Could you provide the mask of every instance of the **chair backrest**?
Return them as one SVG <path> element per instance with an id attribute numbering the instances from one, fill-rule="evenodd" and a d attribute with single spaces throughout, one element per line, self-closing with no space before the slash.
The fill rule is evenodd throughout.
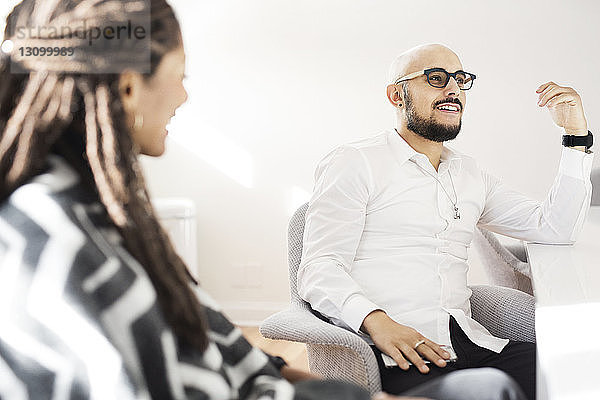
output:
<path id="1" fill-rule="evenodd" d="M 502 245 L 494 233 L 478 227 L 474 233 L 472 243 L 473 248 L 479 253 L 482 262 L 482 266 L 489 280 L 489 284 L 495 286 L 501 286 L 516 289 L 532 295 L 533 291 L 530 276 L 530 267 L 527 261 L 523 244 L 509 248 Z M 522 259 L 518 257 L 521 252 Z"/>
<path id="2" fill-rule="evenodd" d="M 305 223 L 305 215 L 308 208 L 308 203 L 306 203 L 299 207 L 290 220 L 288 231 L 288 259 L 290 279 L 290 291 L 292 304 L 299 305 L 309 305 L 298 295 L 297 282 L 297 274 L 301 259 L 303 247 L 303 238 Z"/>

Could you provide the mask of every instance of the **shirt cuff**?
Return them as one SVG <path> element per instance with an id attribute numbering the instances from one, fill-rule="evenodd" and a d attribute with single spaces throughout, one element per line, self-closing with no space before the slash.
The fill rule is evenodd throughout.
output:
<path id="1" fill-rule="evenodd" d="M 566 147 L 564 147 L 562 153 L 559 169 L 560 173 L 577 179 L 588 180 L 591 173 L 593 157 L 593 153 L 589 153 Z"/>
<path id="2" fill-rule="evenodd" d="M 343 307 L 341 316 L 343 321 L 352 329 L 357 333 L 358 333 L 366 316 L 373 311 L 381 308 L 362 295 L 358 294 L 355 294 L 346 301 Z"/>

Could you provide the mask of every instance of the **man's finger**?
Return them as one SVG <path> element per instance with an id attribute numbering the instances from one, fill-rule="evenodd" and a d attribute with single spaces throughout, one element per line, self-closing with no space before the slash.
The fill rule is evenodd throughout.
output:
<path id="1" fill-rule="evenodd" d="M 549 90 L 543 93 L 540 97 L 538 101 L 538 106 L 543 107 L 547 104 L 548 100 L 549 100 L 555 96 L 566 92 L 566 90 L 567 89 L 556 86 L 554 87 L 553 87 Z"/>
<path id="2" fill-rule="evenodd" d="M 438 366 L 441 367 L 445 367 L 446 365 L 446 361 L 430 347 L 424 344 L 417 348 L 417 351 L 423 356 L 430 361 L 434 363 Z"/>
<path id="3" fill-rule="evenodd" d="M 406 344 L 404 344 L 400 349 L 404 355 L 406 359 L 408 359 L 414 366 L 418 368 L 421 373 L 425 373 L 429 372 L 429 368 L 426 365 L 424 361 L 418 353 L 411 347 Z M 422 344 L 418 347 L 425 346 L 425 344 Z"/>
<path id="4" fill-rule="evenodd" d="M 404 370 L 408 370 L 410 367 L 409 363 L 406 360 L 399 349 L 393 346 L 388 350 L 384 352 L 393 359 L 397 363 L 400 368 Z"/>
<path id="5" fill-rule="evenodd" d="M 553 82 L 552 81 L 545 83 L 541 85 L 540 85 L 536 91 L 538 93 L 540 93 L 545 90 L 548 86 L 553 85 L 557 85 Z"/>
<path id="6" fill-rule="evenodd" d="M 557 86 L 549 86 L 543 91 L 539 94 L 538 99 L 538 105 L 542 106 L 542 103 L 546 100 L 547 100 L 558 92 L 561 89 Z"/>
<path id="7" fill-rule="evenodd" d="M 538 92 L 537 92 L 540 98 L 542 96 L 550 90 L 556 88 L 560 87 L 559 86 L 555 84 L 551 84 L 547 86 L 542 90 Z"/>
<path id="8" fill-rule="evenodd" d="M 425 344 L 436 352 L 441 358 L 445 360 L 450 358 L 450 353 L 444 350 L 441 346 L 434 342 L 428 339 L 427 338 Z"/>
<path id="9" fill-rule="evenodd" d="M 564 93 L 555 96 L 548 101 L 547 104 L 548 107 L 553 107 L 563 103 L 570 105 L 576 105 L 578 104 L 578 100 L 573 94 L 569 93 Z"/>

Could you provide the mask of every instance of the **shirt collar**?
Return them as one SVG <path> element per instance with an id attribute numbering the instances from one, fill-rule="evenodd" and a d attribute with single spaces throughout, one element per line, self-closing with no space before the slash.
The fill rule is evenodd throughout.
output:
<path id="1" fill-rule="evenodd" d="M 401 166 L 407 161 L 411 159 L 416 162 L 419 157 L 427 157 L 412 148 L 396 131 L 394 128 L 388 132 L 388 142 L 397 161 Z M 453 175 L 460 171 L 462 162 L 462 158 L 460 154 L 444 144 L 440 159 L 441 163 L 440 168 L 444 168 L 441 172 L 443 172 L 445 168 L 448 168 Z M 449 166 L 447 167 L 443 167 L 443 163 Z"/>
<path id="2" fill-rule="evenodd" d="M 414 159 L 419 156 L 420 153 L 416 152 L 396 131 L 397 130 L 393 129 L 388 132 L 388 142 L 390 145 L 395 158 L 400 165 L 404 164 L 408 159 Z"/>
<path id="3" fill-rule="evenodd" d="M 462 163 L 462 156 L 457 152 L 448 146 L 444 145 L 441 155 L 440 159 L 441 163 L 447 164 L 449 169 L 451 173 L 456 174 L 460 172 Z"/>

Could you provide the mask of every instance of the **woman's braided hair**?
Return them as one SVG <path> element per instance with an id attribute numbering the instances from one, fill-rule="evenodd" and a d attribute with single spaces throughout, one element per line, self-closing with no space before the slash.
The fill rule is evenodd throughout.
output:
<path id="1" fill-rule="evenodd" d="M 166 319 L 178 337 L 203 352 L 208 344 L 204 311 L 190 286 L 193 281 L 184 263 L 176 253 L 169 239 L 159 224 L 149 198 L 118 90 L 119 73 L 97 73 L 100 67 L 118 61 L 125 67 L 144 55 L 125 41 L 118 41 L 105 53 L 90 54 L 87 42 L 72 37 L 64 38 L 79 56 L 68 60 L 49 57 L 25 65 L 0 51 L 0 201 L 5 200 L 13 191 L 44 169 L 50 153 L 58 154 L 78 170 L 83 182 L 96 191 L 110 218 L 122 234 L 126 248 L 146 270 L 156 290 L 159 304 Z M 149 69 L 145 75 L 148 79 L 156 70 L 164 55 L 182 45 L 180 26 L 171 7 L 163 0 L 24 0 L 16 6 L 7 19 L 5 39 L 16 37 L 18 27 L 30 27 L 40 23 L 74 27 L 86 22 L 87 26 L 120 25 L 146 18 L 150 26 Z M 58 39 L 37 36 L 30 43 L 51 44 Z M 12 73 L 11 68 L 23 68 L 26 73 Z"/>

